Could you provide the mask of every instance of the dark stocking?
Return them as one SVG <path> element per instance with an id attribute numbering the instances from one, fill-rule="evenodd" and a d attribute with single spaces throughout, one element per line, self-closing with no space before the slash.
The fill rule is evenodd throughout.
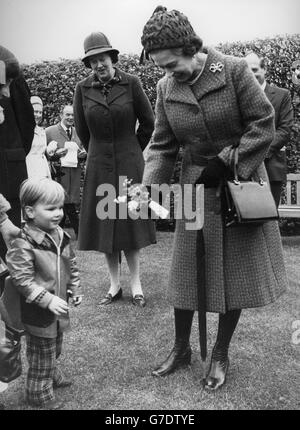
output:
<path id="1" fill-rule="evenodd" d="M 241 314 L 241 310 L 239 309 L 237 310 L 232 310 L 228 311 L 224 314 L 219 314 L 219 319 L 218 332 L 216 341 L 215 345 L 213 349 L 212 358 L 219 361 L 223 361 L 227 358 L 229 346 L 232 337 L 238 322 Z"/>

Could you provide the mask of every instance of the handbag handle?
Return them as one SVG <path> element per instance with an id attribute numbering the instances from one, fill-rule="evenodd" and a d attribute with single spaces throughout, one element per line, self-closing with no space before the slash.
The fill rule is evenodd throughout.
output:
<path id="1" fill-rule="evenodd" d="M 234 182 L 239 183 L 238 172 L 237 173 L 238 161 L 238 146 L 232 146 L 229 157 L 229 165 L 232 170 L 233 170 L 234 174 Z"/>
<path id="2" fill-rule="evenodd" d="M 238 177 L 238 158 L 239 160 L 238 153 L 238 145 L 234 146 L 232 146 L 232 148 L 230 152 L 229 161 L 230 168 L 233 170 L 234 174 L 234 181 L 232 181 L 236 184 L 238 184 L 241 182 L 240 181 Z M 256 181 L 261 185 L 265 184 L 264 183 L 263 179 L 261 178 L 258 179 L 260 180 Z M 253 177 L 252 180 L 254 180 Z"/>

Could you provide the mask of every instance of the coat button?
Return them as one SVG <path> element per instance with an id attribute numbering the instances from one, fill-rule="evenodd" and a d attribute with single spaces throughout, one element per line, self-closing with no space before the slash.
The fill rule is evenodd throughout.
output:
<path id="1" fill-rule="evenodd" d="M 190 112 L 194 114 L 198 114 L 199 112 L 199 108 L 196 106 L 191 106 L 190 108 Z"/>

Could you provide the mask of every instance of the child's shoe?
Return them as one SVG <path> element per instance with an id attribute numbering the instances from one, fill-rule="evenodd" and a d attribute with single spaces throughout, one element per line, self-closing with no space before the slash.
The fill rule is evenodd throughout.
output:
<path id="1" fill-rule="evenodd" d="M 59 388 L 63 388 L 70 387 L 73 383 L 74 382 L 70 379 L 66 377 L 62 377 L 64 378 L 60 381 L 59 382 L 53 381 L 53 387 L 54 389 Z"/>
<path id="2" fill-rule="evenodd" d="M 53 399 L 46 402 L 39 402 L 31 401 L 27 400 L 27 404 L 31 407 L 40 409 L 51 410 L 61 410 L 64 404 L 62 401 L 58 401 L 55 399 Z"/>

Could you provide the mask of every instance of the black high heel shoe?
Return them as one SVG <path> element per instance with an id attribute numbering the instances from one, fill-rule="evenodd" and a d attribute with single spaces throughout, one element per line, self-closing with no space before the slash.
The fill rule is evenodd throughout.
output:
<path id="1" fill-rule="evenodd" d="M 152 376 L 165 376 L 173 372 L 177 369 L 183 366 L 191 363 L 191 355 L 192 353 L 190 345 L 175 344 L 169 355 L 165 361 L 152 372 Z"/>
<path id="2" fill-rule="evenodd" d="M 212 358 L 211 361 L 209 370 L 208 374 L 204 380 L 203 384 L 205 389 L 209 391 L 215 391 L 219 389 L 225 384 L 228 370 L 229 366 L 229 358 L 227 357 L 224 359 L 220 360 L 216 360 Z"/>
<path id="3" fill-rule="evenodd" d="M 118 292 L 113 297 L 111 293 L 106 294 L 106 296 L 102 299 L 100 300 L 99 305 L 101 306 L 103 305 L 107 305 L 111 303 L 120 299 L 121 299 L 122 295 L 122 288 L 120 288 Z"/>

